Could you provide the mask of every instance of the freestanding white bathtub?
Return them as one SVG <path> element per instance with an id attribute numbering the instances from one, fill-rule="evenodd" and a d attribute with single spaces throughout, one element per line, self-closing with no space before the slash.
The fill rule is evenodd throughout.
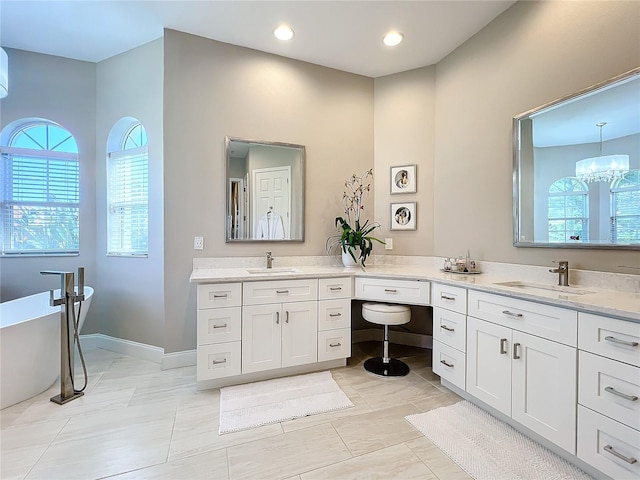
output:
<path id="1" fill-rule="evenodd" d="M 10 406 L 45 391 L 56 381 L 60 374 L 60 307 L 49 307 L 49 292 L 44 292 L 0 304 L 0 409 Z M 85 300 L 82 304 L 79 326 L 81 330 L 94 292 L 92 287 L 84 286 Z M 75 306 L 76 316 L 78 312 L 78 302 Z M 59 297 L 58 290 L 55 297 Z"/>

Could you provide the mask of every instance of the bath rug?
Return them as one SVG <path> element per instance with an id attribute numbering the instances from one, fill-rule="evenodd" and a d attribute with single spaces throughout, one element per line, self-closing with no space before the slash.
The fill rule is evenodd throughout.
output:
<path id="1" fill-rule="evenodd" d="M 252 428 L 306 416 L 338 410 L 355 406 L 337 384 L 329 371 L 288 377 L 247 384 L 221 388 L 220 405 L 220 422 L 219 433 L 223 434 Z"/>
<path id="2" fill-rule="evenodd" d="M 589 475 L 551 451 L 522 434 L 509 425 L 465 400 L 452 405 L 435 409 L 425 413 L 410 415 L 404 418 L 424 435 L 475 480 L 594 480 Z"/>

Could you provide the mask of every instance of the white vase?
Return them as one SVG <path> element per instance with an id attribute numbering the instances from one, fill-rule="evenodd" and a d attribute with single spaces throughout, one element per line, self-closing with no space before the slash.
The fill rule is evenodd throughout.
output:
<path id="1" fill-rule="evenodd" d="M 350 252 L 345 252 L 341 249 L 342 260 L 343 266 L 346 268 L 354 268 L 358 266 L 358 264 L 352 257 L 349 253 Z M 355 248 L 354 249 L 354 254 L 357 260 L 358 257 L 359 259 L 359 249 Z"/>

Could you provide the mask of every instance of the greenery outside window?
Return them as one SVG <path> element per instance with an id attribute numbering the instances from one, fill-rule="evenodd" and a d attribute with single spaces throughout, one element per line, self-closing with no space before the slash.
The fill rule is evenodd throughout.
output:
<path id="1" fill-rule="evenodd" d="M 21 123 L 8 134 L 0 147 L 1 160 L 0 167 L 0 203 L 2 251 L 3 256 L 20 255 L 79 254 L 79 173 L 78 148 L 74 137 L 63 127 L 47 120 L 30 120 Z"/>
<path id="2" fill-rule="evenodd" d="M 640 243 L 640 216 L 638 213 L 640 202 L 640 170 L 631 170 L 622 177 L 613 183 L 611 189 L 611 235 L 612 243 L 617 244 L 636 244 Z"/>
<path id="3" fill-rule="evenodd" d="M 107 255 L 148 256 L 148 153 L 146 132 L 143 126 L 138 122 L 130 126 L 126 131 L 120 143 L 120 149 L 109 153 L 107 161 L 107 191 L 108 195 L 107 230 Z"/>
<path id="4" fill-rule="evenodd" d="M 549 243 L 570 243 L 578 241 L 588 241 L 589 237 L 588 198 L 588 188 L 585 183 L 573 177 L 565 177 L 554 182 L 549 189 L 548 208 L 548 223 Z"/>

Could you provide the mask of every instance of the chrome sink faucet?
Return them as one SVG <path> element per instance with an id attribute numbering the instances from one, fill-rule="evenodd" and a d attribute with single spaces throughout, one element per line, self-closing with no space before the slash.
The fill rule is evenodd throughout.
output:
<path id="1" fill-rule="evenodd" d="M 270 269 L 271 269 L 274 258 L 272 255 L 272 252 L 266 252 L 267 267 L 265 268 Z"/>
<path id="2" fill-rule="evenodd" d="M 550 269 L 549 272 L 554 273 L 558 273 L 558 286 L 569 286 L 569 261 L 553 261 L 553 263 L 558 263 L 558 268 Z"/>

